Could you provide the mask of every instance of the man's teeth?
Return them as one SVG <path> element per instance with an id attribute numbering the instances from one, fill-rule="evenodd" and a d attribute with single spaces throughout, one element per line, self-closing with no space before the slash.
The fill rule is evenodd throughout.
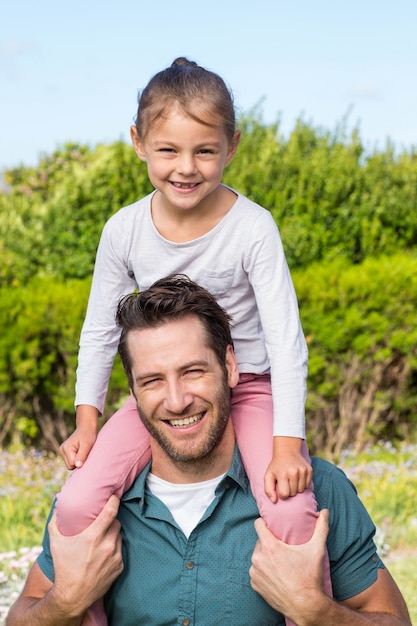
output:
<path id="1" fill-rule="evenodd" d="M 169 420 L 169 424 L 174 427 L 180 427 L 187 426 L 193 424 L 197 422 L 201 419 L 202 415 L 198 414 L 199 415 L 192 416 L 185 418 L 181 419 Z"/>

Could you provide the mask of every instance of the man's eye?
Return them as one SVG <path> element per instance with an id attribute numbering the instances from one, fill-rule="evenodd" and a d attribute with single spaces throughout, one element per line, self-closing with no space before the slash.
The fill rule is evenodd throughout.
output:
<path id="1" fill-rule="evenodd" d="M 150 379 L 143 382 L 142 385 L 142 386 L 147 387 L 156 385 L 160 380 L 159 378 L 153 378 L 155 379 Z"/>
<path id="2" fill-rule="evenodd" d="M 203 370 L 201 369 L 190 369 L 192 370 L 187 370 L 185 374 L 189 377 L 197 377 L 203 374 Z"/>

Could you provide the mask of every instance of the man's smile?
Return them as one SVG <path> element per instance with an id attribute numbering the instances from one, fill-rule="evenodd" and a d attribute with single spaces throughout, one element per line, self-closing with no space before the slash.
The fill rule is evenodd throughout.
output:
<path id="1" fill-rule="evenodd" d="M 201 412 L 201 413 L 191 416 L 183 418 L 171 420 L 168 420 L 168 422 L 172 427 L 177 428 L 185 427 L 196 423 L 200 421 L 203 417 L 205 413 L 206 412 Z"/>

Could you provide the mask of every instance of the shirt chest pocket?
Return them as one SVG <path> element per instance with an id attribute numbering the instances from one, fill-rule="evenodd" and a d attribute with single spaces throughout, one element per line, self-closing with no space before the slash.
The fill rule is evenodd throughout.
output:
<path id="1" fill-rule="evenodd" d="M 206 269 L 202 271 L 200 281 L 200 285 L 206 288 L 211 294 L 217 298 L 219 298 L 227 296 L 231 289 L 233 284 L 234 272 L 235 271 L 233 267 L 217 271 Z"/>
<path id="2" fill-rule="evenodd" d="M 241 626 L 245 625 L 258 626 L 285 626 L 285 620 L 283 616 L 274 610 L 254 591 L 250 585 L 249 573 L 241 568 L 229 567 L 227 570 L 227 581 L 226 585 L 227 591 L 227 603 L 226 619 L 221 623 L 233 626 Z"/>

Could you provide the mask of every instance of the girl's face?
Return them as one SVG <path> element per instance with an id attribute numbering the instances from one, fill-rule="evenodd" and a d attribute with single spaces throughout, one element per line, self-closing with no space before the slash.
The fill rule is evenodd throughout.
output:
<path id="1" fill-rule="evenodd" d="M 214 201 L 218 189 L 221 182 L 224 168 L 232 159 L 236 151 L 240 136 L 239 132 L 235 133 L 232 142 L 229 142 L 222 127 L 208 126 L 197 121 L 186 115 L 175 103 L 165 117 L 157 121 L 150 130 L 142 142 L 138 136 L 136 127 L 132 126 L 131 136 L 138 157 L 147 163 L 149 178 L 153 185 L 160 193 L 166 208 L 174 212 L 203 208 L 210 209 L 210 201 Z"/>

